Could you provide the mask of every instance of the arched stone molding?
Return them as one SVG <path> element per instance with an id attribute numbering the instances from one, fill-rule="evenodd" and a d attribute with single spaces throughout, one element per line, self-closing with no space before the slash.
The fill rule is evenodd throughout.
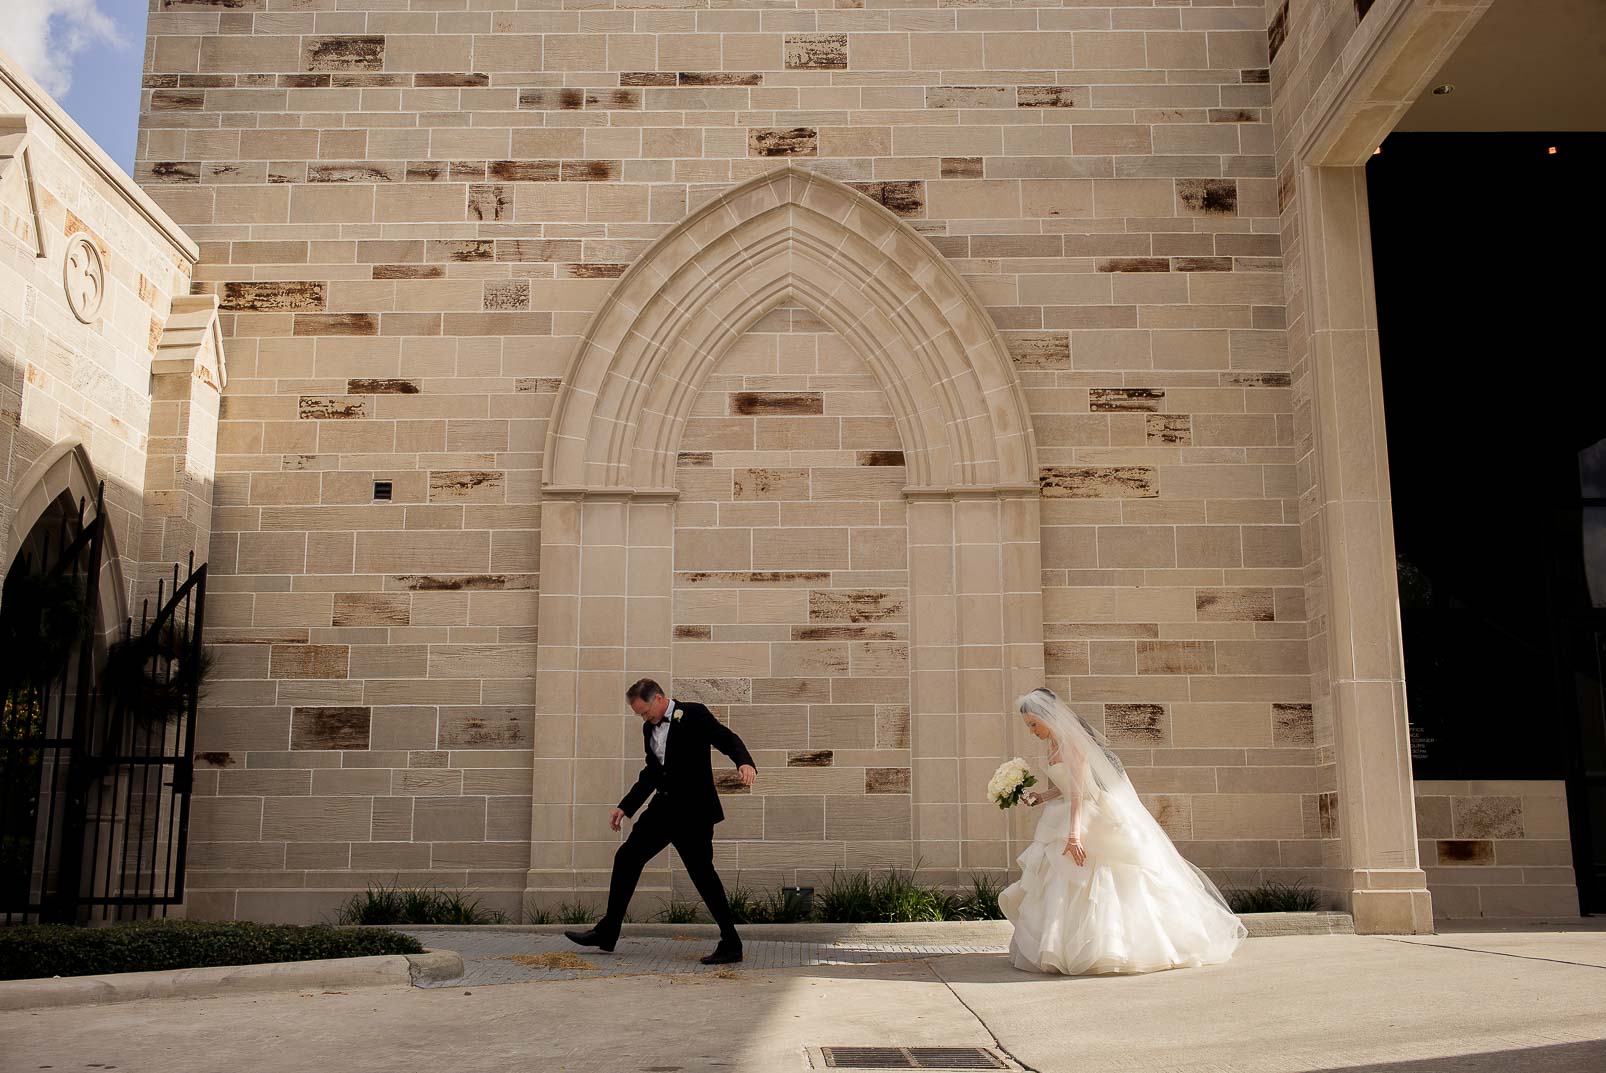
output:
<path id="1" fill-rule="evenodd" d="M 730 343 L 773 307 L 791 303 L 809 308 L 852 344 L 873 370 L 893 404 L 915 487 L 1035 486 L 1036 472 L 1029 414 L 1006 348 L 977 298 L 938 252 L 885 208 L 838 182 L 788 166 L 750 181 L 699 210 L 658 243 L 622 276 L 582 337 L 559 397 L 546 444 L 544 484 L 553 489 L 671 490 L 680 427 L 693 393 Z"/>
<path id="2" fill-rule="evenodd" d="M 34 463 L 16 484 L 19 494 L 15 500 L 7 528 L 4 560 L 0 578 L 6 577 L 36 525 L 58 501 L 71 504 L 74 511 L 83 502 L 85 523 L 97 517 L 99 479 L 82 442 L 76 438 L 67 438 L 53 445 Z M 102 554 L 99 583 L 100 630 L 104 633 L 121 627 L 127 617 L 127 597 L 114 530 L 108 517 Z"/>
<path id="3" fill-rule="evenodd" d="M 700 209 L 653 246 L 620 279 L 578 342 L 557 401 L 544 456 L 530 893 L 540 896 L 604 888 L 618 837 L 606 828 L 606 815 L 640 765 L 640 729 L 623 716 L 623 688 L 637 675 L 673 682 L 675 469 L 680 438 L 699 390 L 730 345 L 770 310 L 784 304 L 806 307 L 844 338 L 868 365 L 888 398 L 905 451 L 909 531 L 912 815 L 910 857 L 927 873 L 962 878 L 968 869 L 1005 869 L 1013 859 L 1006 815 L 984 800 L 985 783 L 1000 759 L 1016 750 L 1018 721 L 1007 714 L 1011 697 L 1043 682 L 1043 657 L 1037 469 L 1029 411 L 1005 346 L 977 297 L 931 245 L 881 205 L 831 180 L 788 166 L 741 185 Z"/>

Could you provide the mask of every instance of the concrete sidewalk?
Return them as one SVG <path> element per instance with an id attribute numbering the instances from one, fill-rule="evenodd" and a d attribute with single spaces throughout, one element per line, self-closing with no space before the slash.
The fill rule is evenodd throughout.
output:
<path id="1" fill-rule="evenodd" d="M 697 1073 L 807 1070 L 807 1048 L 822 1046 L 962 1046 L 996 1048 L 1038 1073 L 1099 1073 L 1124 1070 L 1251 1073 L 1366 1070 L 1389 1073 L 1597 1073 L 1606 1067 L 1606 931 L 1468 931 L 1413 939 L 1337 936 L 1254 939 L 1228 965 L 1126 978 L 1059 978 L 1016 972 L 1000 954 L 971 954 L 878 964 L 572 979 L 482 987 L 270 995 L 136 1002 L 101 1008 L 0 1013 L 0 1071 L 116 1067 L 122 1073 L 385 1073 L 414 1068 L 450 1073 Z"/>

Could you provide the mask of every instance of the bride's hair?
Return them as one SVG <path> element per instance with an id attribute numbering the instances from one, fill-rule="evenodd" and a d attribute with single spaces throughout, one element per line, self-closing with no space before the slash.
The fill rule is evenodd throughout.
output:
<path id="1" fill-rule="evenodd" d="M 1062 746 L 1078 744 L 1077 738 L 1084 737 L 1100 751 L 1111 767 L 1116 778 L 1124 780 L 1127 776 L 1123 765 L 1105 736 L 1074 711 L 1052 691 L 1045 687 L 1040 687 L 1018 698 L 1017 705 L 1019 712 L 1024 715 L 1029 714 L 1048 725 Z M 1092 773 L 1102 789 L 1109 789 L 1095 764 Z"/>

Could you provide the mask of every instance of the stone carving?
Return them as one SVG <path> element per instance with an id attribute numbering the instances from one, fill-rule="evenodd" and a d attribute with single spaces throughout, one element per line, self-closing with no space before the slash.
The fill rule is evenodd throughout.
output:
<path id="1" fill-rule="evenodd" d="M 64 285 L 69 306 L 76 317 L 83 323 L 94 323 L 104 298 L 105 282 L 105 270 L 99 249 L 86 236 L 78 235 L 68 245 L 64 259 Z"/>

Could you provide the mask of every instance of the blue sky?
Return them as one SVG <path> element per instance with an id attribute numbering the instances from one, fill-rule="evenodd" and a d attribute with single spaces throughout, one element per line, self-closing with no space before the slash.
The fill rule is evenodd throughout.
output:
<path id="1" fill-rule="evenodd" d="M 0 0 L 0 48 L 32 75 L 125 171 L 133 171 L 147 10 L 147 0 Z"/>

